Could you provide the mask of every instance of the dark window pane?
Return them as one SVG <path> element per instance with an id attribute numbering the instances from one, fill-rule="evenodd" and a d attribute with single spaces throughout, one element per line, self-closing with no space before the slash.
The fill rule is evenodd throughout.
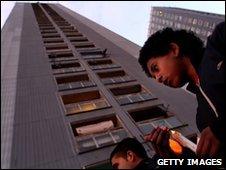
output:
<path id="1" fill-rule="evenodd" d="M 145 134 L 150 134 L 154 128 L 150 123 L 145 123 L 147 124 L 143 124 L 139 126 L 141 130 L 143 133 L 143 134 L 147 135 Z"/>
<path id="2" fill-rule="evenodd" d="M 112 144 L 114 143 L 112 137 L 108 134 L 103 134 L 105 135 L 100 135 L 99 137 L 99 135 L 95 137 L 95 138 L 97 142 L 100 147 Z"/>
<path id="3" fill-rule="evenodd" d="M 67 115 L 76 113 L 81 112 L 80 109 L 77 104 L 68 104 L 70 105 L 65 105 L 65 106 L 67 113 L 66 112 Z"/>
<path id="4" fill-rule="evenodd" d="M 118 129 L 120 130 L 116 130 L 112 132 L 112 134 L 114 138 L 117 142 L 121 142 L 120 141 L 128 136 L 125 130 L 123 129 Z"/>
<path id="5" fill-rule="evenodd" d="M 164 120 L 168 121 L 166 122 L 169 123 L 172 127 L 173 128 L 178 127 L 183 125 L 183 123 L 179 121 L 176 117 L 171 117 Z"/>
<path id="6" fill-rule="evenodd" d="M 148 93 L 140 93 L 140 95 L 145 99 L 143 100 L 148 100 L 156 98 L 155 97 Z"/>
<path id="7" fill-rule="evenodd" d="M 69 85 L 67 84 L 58 84 L 58 89 L 59 91 L 64 90 L 70 89 Z"/>
<path id="8" fill-rule="evenodd" d="M 70 82 L 70 87 L 71 89 L 82 88 L 82 86 L 80 82 L 72 82 L 71 84 Z"/>
<path id="9" fill-rule="evenodd" d="M 166 127 L 171 128 L 165 121 L 164 119 L 160 119 L 162 120 L 157 120 L 153 122 L 152 123 L 153 126 L 155 127 L 159 126 L 159 127 L 163 126 Z"/>
<path id="10" fill-rule="evenodd" d="M 116 77 L 112 79 L 117 83 L 120 83 L 124 81 L 120 78 L 122 77 Z"/>
<path id="11" fill-rule="evenodd" d="M 131 101 L 126 97 L 120 97 L 122 98 L 118 98 L 117 100 L 121 106 L 122 105 L 123 105 L 131 103 Z"/>
<path id="12" fill-rule="evenodd" d="M 102 82 L 105 84 L 112 84 L 113 83 L 111 79 L 107 78 L 106 79 L 102 79 Z"/>
<path id="13" fill-rule="evenodd" d="M 135 80 L 133 79 L 128 76 L 123 76 L 125 77 L 121 77 L 123 78 L 125 82 L 131 81 Z"/>
<path id="14" fill-rule="evenodd" d="M 84 81 L 82 82 L 85 88 L 86 87 L 94 86 L 94 84 L 90 81 Z"/>
<path id="15" fill-rule="evenodd" d="M 108 106 L 106 102 L 107 101 L 98 101 L 96 102 L 95 103 L 95 104 L 97 108 L 97 109 L 104 108 Z"/>
<path id="16" fill-rule="evenodd" d="M 142 101 L 141 97 L 137 95 L 132 95 L 128 97 L 134 102 L 137 102 Z"/>
<path id="17" fill-rule="evenodd" d="M 91 150 L 96 149 L 96 145 L 93 139 L 91 137 L 87 139 L 85 139 L 77 140 L 78 148 L 80 152 L 88 151 Z"/>

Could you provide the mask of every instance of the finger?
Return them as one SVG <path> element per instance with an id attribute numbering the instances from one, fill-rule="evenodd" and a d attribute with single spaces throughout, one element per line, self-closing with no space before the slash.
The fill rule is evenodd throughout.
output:
<path id="1" fill-rule="evenodd" d="M 165 144 L 167 142 L 168 144 L 167 136 L 167 132 L 168 134 L 167 129 L 168 128 L 164 127 L 162 129 L 161 127 L 159 134 L 157 138 L 157 142 L 155 142 L 159 145 L 165 146 L 163 145 L 165 141 Z"/>
<path id="2" fill-rule="evenodd" d="M 212 143 L 211 144 L 211 148 L 209 153 L 211 154 L 208 154 L 212 157 L 215 157 L 218 151 L 219 147 L 219 145 Z"/>
<path id="3" fill-rule="evenodd" d="M 203 157 L 204 156 L 209 155 L 210 147 L 210 141 L 209 140 L 205 140 L 201 150 L 200 153 Z"/>
<path id="4" fill-rule="evenodd" d="M 159 126 L 156 131 L 154 133 L 151 139 L 152 142 L 156 143 L 158 135 L 159 135 L 160 130 Z"/>
<path id="5" fill-rule="evenodd" d="M 204 136 L 202 134 L 198 144 L 196 152 L 198 154 L 196 155 L 200 155 L 204 141 Z"/>
<path id="6" fill-rule="evenodd" d="M 170 134 L 167 130 L 165 133 L 166 133 L 163 140 L 162 145 L 165 147 L 169 148 L 169 142 Z"/>
<path id="7" fill-rule="evenodd" d="M 160 129 L 160 131 L 157 137 L 156 143 L 157 145 L 161 145 L 163 141 L 164 135 L 164 131 Z"/>
<path id="8" fill-rule="evenodd" d="M 152 132 L 144 137 L 146 141 L 151 141 L 151 139 L 153 135 L 157 129 L 158 128 L 156 128 L 152 130 Z"/>

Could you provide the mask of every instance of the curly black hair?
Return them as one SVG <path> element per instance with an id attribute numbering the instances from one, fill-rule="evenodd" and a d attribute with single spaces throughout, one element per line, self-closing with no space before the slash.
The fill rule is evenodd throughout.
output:
<path id="1" fill-rule="evenodd" d="M 204 50 L 204 45 L 201 39 L 196 36 L 192 31 L 182 30 L 174 30 L 171 28 L 167 27 L 162 30 L 158 31 L 149 37 L 142 48 L 141 47 L 139 58 L 138 60 L 143 69 L 148 76 L 151 76 L 149 72 L 147 67 L 147 63 L 149 59 L 165 55 L 170 52 L 171 46 L 170 48 L 170 43 L 176 43 L 179 47 L 180 51 L 179 55 L 181 56 L 185 56 L 189 57 L 191 61 L 195 68 L 197 68 L 202 58 Z"/>
<path id="2" fill-rule="evenodd" d="M 138 157 L 143 158 L 147 158 L 148 156 L 146 152 L 146 151 L 143 146 L 137 139 L 128 137 L 119 142 L 112 152 L 111 153 L 110 157 L 110 161 L 112 160 L 113 156 L 118 155 L 116 156 L 121 156 L 125 158 L 127 153 L 128 150 L 129 152 L 129 150 L 134 152 Z"/>

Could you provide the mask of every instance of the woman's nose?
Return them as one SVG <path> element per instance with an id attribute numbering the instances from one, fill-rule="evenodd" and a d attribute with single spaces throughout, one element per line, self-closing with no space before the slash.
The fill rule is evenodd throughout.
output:
<path id="1" fill-rule="evenodd" d="M 158 82 L 162 83 L 163 79 L 162 81 L 162 76 L 160 75 L 156 75 L 155 78 Z"/>

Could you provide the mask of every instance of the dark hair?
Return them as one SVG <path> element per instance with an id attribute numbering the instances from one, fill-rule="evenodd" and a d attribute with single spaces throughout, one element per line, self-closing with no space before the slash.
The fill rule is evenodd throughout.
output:
<path id="1" fill-rule="evenodd" d="M 142 158 L 146 158 L 148 157 L 146 151 L 143 146 L 138 140 L 134 138 L 128 138 L 130 137 L 123 139 L 122 141 L 117 144 L 117 145 L 111 153 L 110 157 L 110 161 L 111 161 L 113 156 L 117 155 L 119 156 L 126 157 L 127 151 L 130 150 L 135 153 L 138 157 Z"/>
<path id="2" fill-rule="evenodd" d="M 149 37 L 142 48 L 141 47 L 139 58 L 138 60 L 143 69 L 148 76 L 150 76 L 150 74 L 147 67 L 147 63 L 149 59 L 160 56 L 165 55 L 170 52 L 171 46 L 170 48 L 170 43 L 175 43 L 179 46 L 180 50 L 180 56 L 186 56 L 190 58 L 192 63 L 196 69 L 201 61 L 204 49 L 204 47 L 203 43 L 192 31 L 182 30 L 174 30 L 168 27 L 164 29 L 159 31 L 158 31 Z"/>

